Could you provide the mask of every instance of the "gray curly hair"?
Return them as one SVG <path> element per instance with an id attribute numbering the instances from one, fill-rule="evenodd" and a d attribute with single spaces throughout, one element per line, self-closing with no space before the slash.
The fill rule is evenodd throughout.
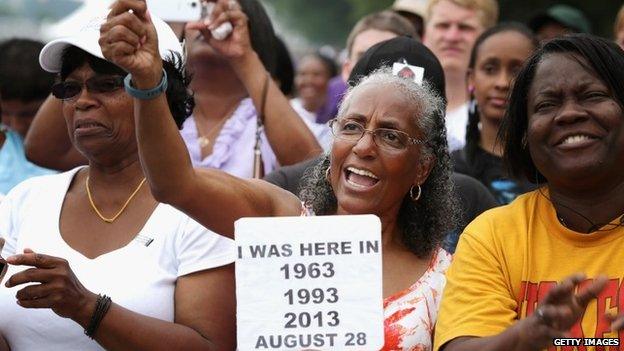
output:
<path id="1" fill-rule="evenodd" d="M 441 243 L 446 234 L 457 228 L 459 213 L 457 201 L 451 176 L 451 165 L 447 145 L 444 117 L 445 105 L 444 100 L 436 94 L 426 81 L 422 86 L 410 80 L 393 75 L 388 67 L 383 67 L 365 77 L 356 85 L 349 88 L 339 109 L 338 117 L 344 116 L 355 92 L 369 85 L 387 86 L 398 94 L 402 94 L 415 105 L 419 113 L 413 116 L 413 122 L 426 138 L 423 157 L 433 158 L 434 165 L 426 181 L 421 186 L 422 192 L 420 201 L 412 201 L 407 191 L 404 196 L 397 221 L 403 233 L 403 243 L 416 255 L 421 258 L 428 257 Z M 337 207 L 337 200 L 330 184 L 326 178 L 325 173 L 330 164 L 329 154 L 325 154 L 317 165 L 306 172 L 302 181 L 301 199 L 316 215 L 328 215 L 335 214 Z"/>

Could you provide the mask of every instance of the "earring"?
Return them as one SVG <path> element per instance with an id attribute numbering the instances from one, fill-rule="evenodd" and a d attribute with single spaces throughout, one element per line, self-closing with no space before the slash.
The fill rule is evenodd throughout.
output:
<path id="1" fill-rule="evenodd" d="M 470 114 L 475 114 L 476 112 L 477 107 L 477 103 L 476 99 L 472 98 L 469 102 L 469 104 L 468 109 Z"/>
<path id="2" fill-rule="evenodd" d="M 325 172 L 325 178 L 327 181 L 327 182 L 331 183 L 330 178 L 330 167 L 329 165 Z"/>
<path id="3" fill-rule="evenodd" d="M 414 184 L 410 189 L 409 194 L 411 199 L 415 202 L 419 200 L 421 196 L 422 191 L 420 185 L 416 185 L 418 190 L 417 194 L 418 195 L 414 196 L 414 186 L 415 188 Z"/>

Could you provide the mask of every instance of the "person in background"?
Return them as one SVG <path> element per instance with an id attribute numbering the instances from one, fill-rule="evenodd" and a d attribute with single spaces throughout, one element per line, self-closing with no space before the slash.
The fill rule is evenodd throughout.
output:
<path id="1" fill-rule="evenodd" d="M 187 27 L 185 31 L 187 68 L 192 75 L 191 88 L 194 94 L 195 106 L 192 116 L 185 120 L 181 133 L 195 167 L 222 169 L 231 174 L 247 178 L 260 176 L 271 171 L 281 165 L 289 165 L 317 156 L 322 150 L 315 137 L 306 124 L 291 107 L 288 100 L 279 90 L 265 89 L 265 72 L 274 75 L 276 62 L 274 46 L 275 36 L 271 22 L 259 0 L 239 0 L 244 12 L 253 14 L 245 24 L 247 29 L 238 36 L 230 35 L 222 41 L 210 41 L 197 30 Z M 61 139 L 60 132 L 54 125 L 60 119 L 58 102 L 47 100 L 53 105 L 39 114 L 33 125 L 37 127 L 27 137 L 27 150 L 29 157 L 37 162 L 50 162 L 54 160 L 65 160 L 69 164 L 74 164 L 76 151 L 66 141 L 50 146 L 42 136 L 54 129 L 53 140 Z M 237 60 L 238 50 L 247 50 L 240 55 L 247 60 Z M 263 126 L 258 126 L 258 119 L 264 120 Z M 255 151 L 256 146 L 260 151 L 260 160 Z M 278 116 L 279 123 L 271 122 Z M 250 45 L 240 45 L 241 41 Z"/>
<path id="2" fill-rule="evenodd" d="M 617 44 L 623 49 L 624 49 L 624 5 L 623 5 L 618 12 L 614 26 L 613 31 L 614 29 L 614 39 Z"/>
<path id="3" fill-rule="evenodd" d="M 465 135 L 468 122 L 468 108 L 469 96 L 466 79 L 471 50 L 477 37 L 485 30 L 497 24 L 499 13 L 497 0 L 430 0 L 427 12 L 427 19 L 424 40 L 424 44 L 431 49 L 443 65 L 446 82 L 446 96 L 448 100 L 446 119 L 446 126 L 450 151 L 460 150 L 465 144 Z"/>
<path id="4" fill-rule="evenodd" d="M 328 90 L 328 94 L 326 102 L 318 112 L 317 123 L 325 123 L 332 119 L 336 116 L 340 102 L 341 102 L 347 87 L 346 83 L 351 71 L 361 56 L 372 46 L 378 43 L 395 37 L 404 35 L 412 37 L 416 37 L 415 29 L 409 21 L 392 11 L 387 10 L 370 14 L 360 19 L 355 25 L 348 36 L 346 44 L 347 57 L 341 68 L 341 75 L 335 77 L 330 80 Z"/>
<path id="5" fill-rule="evenodd" d="M 127 72 L 103 58 L 98 42 L 108 11 L 102 11 L 82 26 L 77 27 L 74 35 L 49 42 L 41 52 L 40 61 L 42 68 L 59 74 L 59 80 L 52 89 L 54 95 L 61 103 L 67 131 L 76 147 L 89 161 L 88 165 L 60 174 L 32 178 L 15 187 L 0 204 L 0 236 L 6 241 L 0 253 L 10 265 L 0 292 L 0 350 L 5 343 L 12 351 L 69 350 L 234 350 L 236 343 L 235 317 L 234 242 L 208 230 L 173 207 L 157 202 L 145 183 L 146 179 L 139 161 L 134 120 L 135 103 L 130 92 L 136 93 Z M 151 20 L 156 25 L 150 35 L 158 35 L 162 44 L 152 49 L 168 79 L 160 91 L 170 99 L 164 107 L 175 128 L 179 128 L 192 109 L 192 101 L 181 60 L 182 48 L 175 35 L 165 23 L 152 15 Z M 110 11 L 110 16 L 126 12 L 114 4 Z"/>
<path id="6" fill-rule="evenodd" d="M 44 44 L 40 42 L 28 39 L 22 39 L 14 38 L 0 43 L 0 104 L 2 108 L 2 124 L 14 131 L 24 138 L 37 111 L 50 92 L 51 87 L 54 82 L 54 75 L 41 69 L 38 63 L 38 56 Z"/>
<path id="7" fill-rule="evenodd" d="M 331 124 L 335 138 L 330 152 L 316 168 L 301 199 L 264 181 L 240 179 L 215 169 L 193 169 L 166 106 L 168 100 L 162 94 L 151 100 L 136 100 L 135 117 L 141 162 L 147 173 L 148 182 L 158 198 L 187 212 L 207 227 L 229 236 L 233 235 L 235 221 L 242 217 L 257 216 L 297 216 L 311 211 L 318 215 L 343 215 L 374 214 L 380 217 L 382 225 L 383 279 L 385 350 L 431 349 L 431 336 L 444 279 L 443 275 L 451 256 L 438 246 L 444 234 L 456 224 L 456 206 L 450 181 L 450 161 L 447 150 L 443 120 L 444 100 L 427 84 L 420 85 L 413 79 L 393 74 L 387 69 L 373 73 L 348 91 L 337 118 Z M 117 64 L 130 70 L 137 86 L 147 90 L 163 78 L 154 49 L 158 39 L 149 34 L 142 45 L 113 57 Z M 246 17 L 239 7 L 220 0 L 217 15 L 219 19 L 211 24 L 216 27 L 228 17 L 234 26 L 234 35 L 243 29 Z M 114 31 L 102 31 L 102 51 L 110 58 L 126 44 L 115 39 Z M 109 19 L 121 24 L 136 37 L 147 29 L 141 26 L 133 27 L 132 17 L 124 15 Z M 139 6 L 122 8 L 127 12 L 130 8 L 136 16 L 143 16 L 144 11 Z M 208 32 L 204 21 L 191 24 Z M 137 3 L 125 0 L 118 3 L 130 5 Z M 304 209 L 301 200 L 308 204 Z"/>
<path id="8" fill-rule="evenodd" d="M 330 59 L 319 53 L 304 55 L 300 60 L 297 66 L 294 82 L 297 93 L 297 97 L 290 100 L 291 105 L 296 112 L 309 123 L 310 128 L 322 147 L 327 150 L 331 144 L 331 132 L 326 124 L 317 124 L 317 112 L 326 101 L 329 80 L 337 74 L 337 69 L 335 63 Z"/>
<path id="9" fill-rule="evenodd" d="M 541 43 L 563 35 L 573 33 L 591 33 L 591 24 L 583 12 L 571 6 L 563 4 L 558 4 L 550 7 L 545 11 L 537 14 L 529 20 L 528 25 L 531 30 L 536 34 Z"/>
<path id="10" fill-rule="evenodd" d="M 28 161 L 25 156 L 23 140 L 38 109 L 50 92 L 51 87 L 54 81 L 54 75 L 42 70 L 38 63 L 38 55 L 43 47 L 43 43 L 27 39 L 11 39 L 0 43 L 0 113 L 2 117 L 2 125 L 0 125 L 0 195 L 5 194 L 20 182 L 34 176 L 55 173 L 54 171 L 40 167 Z"/>
<path id="11" fill-rule="evenodd" d="M 410 21 L 414 27 L 418 36 L 414 38 L 422 40 L 424 35 L 425 20 L 428 0 L 395 0 L 391 8 L 395 12 Z"/>
<path id="12" fill-rule="evenodd" d="M 471 223 L 461 236 L 453 262 L 447 273 L 447 280 L 435 333 L 435 350 L 453 351 L 474 350 L 513 351 L 534 351 L 557 348 L 552 338 L 620 338 L 624 329 L 624 304 L 621 286 L 624 275 L 624 140 L 624 56 L 620 48 L 611 41 L 585 34 L 573 34 L 551 40 L 529 58 L 517 76 L 510 96 L 507 114 L 501 126 L 504 143 L 504 155 L 513 175 L 526 177 L 542 185 L 537 190 L 520 196 L 510 204 L 487 211 Z M 618 346 L 592 347 L 586 350 L 618 350 Z"/>
<path id="13" fill-rule="evenodd" d="M 507 107 L 507 101 L 514 77 L 521 68 L 524 62 L 538 46 L 537 38 L 527 27 L 518 23 L 504 23 L 493 27 L 482 33 L 476 41 L 471 53 L 468 76 L 468 84 L 471 98 L 465 148 L 451 153 L 455 171 L 472 176 L 482 182 L 489 190 L 500 204 L 507 204 L 521 194 L 534 189 L 534 185 L 525 179 L 513 179 L 509 177 L 502 158 L 503 151 L 501 141 L 497 137 L 500 125 Z"/>

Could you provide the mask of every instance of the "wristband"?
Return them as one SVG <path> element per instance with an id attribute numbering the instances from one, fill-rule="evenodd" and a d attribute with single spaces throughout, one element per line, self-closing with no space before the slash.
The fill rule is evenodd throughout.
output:
<path id="1" fill-rule="evenodd" d="M 102 320 L 108 311 L 112 303 L 111 298 L 105 295 L 98 295 L 94 312 L 91 317 L 88 327 L 84 331 L 85 335 L 86 335 L 92 339 L 100 324 Z"/>
<path id="2" fill-rule="evenodd" d="M 168 80 L 166 72 L 163 67 L 163 75 L 159 85 L 154 88 L 146 90 L 143 90 L 132 87 L 131 83 L 132 75 L 128 74 L 124 79 L 124 86 L 127 93 L 133 97 L 142 100 L 149 100 L 153 99 L 161 94 L 167 90 L 168 84 Z"/>

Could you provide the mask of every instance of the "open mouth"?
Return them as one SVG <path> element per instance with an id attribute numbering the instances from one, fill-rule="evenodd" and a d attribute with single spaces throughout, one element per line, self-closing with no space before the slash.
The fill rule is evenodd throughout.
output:
<path id="1" fill-rule="evenodd" d="M 363 188 L 361 189 L 369 188 L 375 186 L 379 182 L 379 178 L 373 173 L 367 170 L 355 168 L 356 167 L 348 167 L 345 171 L 345 176 L 347 183 L 357 188 Z"/>

